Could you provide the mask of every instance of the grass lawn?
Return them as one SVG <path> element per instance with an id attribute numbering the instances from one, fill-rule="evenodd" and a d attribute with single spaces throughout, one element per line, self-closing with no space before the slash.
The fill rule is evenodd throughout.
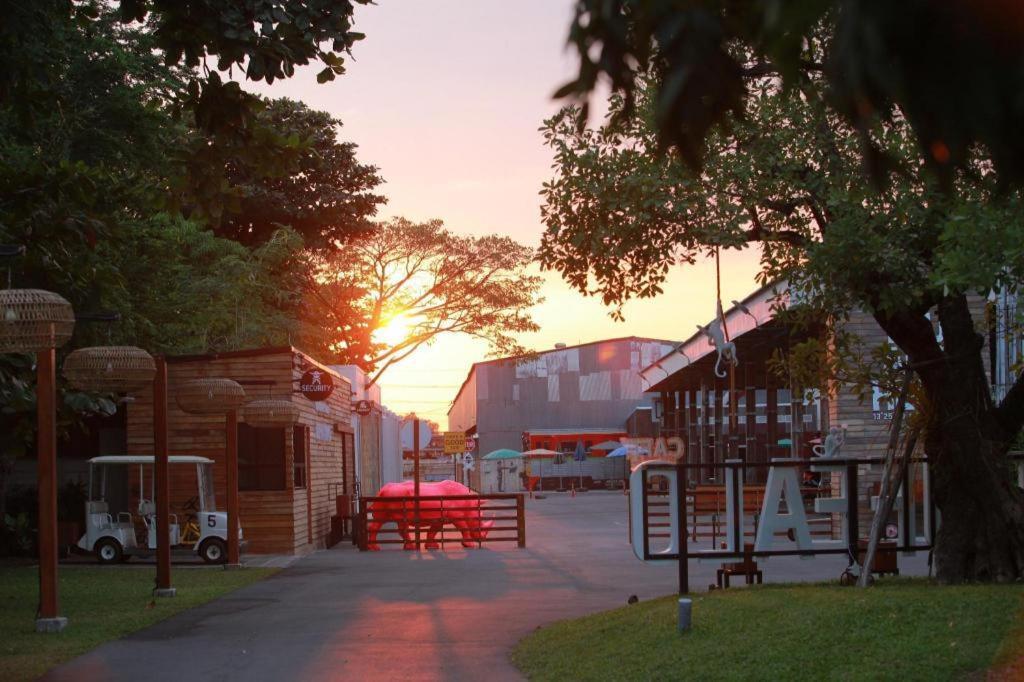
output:
<path id="1" fill-rule="evenodd" d="M 69 626 L 60 634 L 38 634 L 33 630 L 38 597 L 38 571 L 36 566 L 0 565 L 0 679 L 6 682 L 33 679 L 57 664 L 74 657 L 108 640 L 115 639 L 270 575 L 275 569 L 249 569 L 227 572 L 218 567 L 174 568 L 171 573 L 178 592 L 176 597 L 154 600 L 151 595 L 155 574 L 154 566 L 61 566 L 59 572 L 60 614 L 69 618 Z"/>
<path id="2" fill-rule="evenodd" d="M 732 589 L 693 596 L 693 630 L 681 636 L 676 632 L 677 597 L 668 597 L 541 628 L 520 642 L 512 654 L 513 661 L 532 680 L 647 680 L 651 679 L 694 680 L 724 679 L 753 680 L 957 680 L 972 672 L 1009 664 L 1024 652 L 1021 612 L 1024 585 L 938 586 L 923 580 L 886 580 L 867 590 L 829 585 L 790 585 Z"/>

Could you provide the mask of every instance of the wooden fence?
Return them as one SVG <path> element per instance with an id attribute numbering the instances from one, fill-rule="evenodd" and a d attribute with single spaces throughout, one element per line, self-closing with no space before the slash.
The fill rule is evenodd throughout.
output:
<path id="1" fill-rule="evenodd" d="M 402 497 L 365 497 L 360 500 L 360 508 L 355 525 L 357 543 L 361 550 L 378 549 L 388 545 L 401 545 L 407 549 L 443 549 L 455 545 L 481 547 L 486 544 L 501 543 L 515 543 L 520 548 L 526 545 L 525 502 L 522 493 L 495 493 L 475 495 Z"/>

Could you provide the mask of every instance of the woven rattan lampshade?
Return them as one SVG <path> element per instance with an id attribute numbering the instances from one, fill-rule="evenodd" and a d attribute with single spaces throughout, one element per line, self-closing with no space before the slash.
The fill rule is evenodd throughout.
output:
<path id="1" fill-rule="evenodd" d="M 263 398 L 250 401 L 245 404 L 242 412 L 244 421 L 252 427 L 286 427 L 297 423 L 299 418 L 299 408 L 289 400 L 268 398 Z"/>
<path id="2" fill-rule="evenodd" d="M 59 347 L 67 342 L 73 331 L 75 319 L 70 303 L 58 294 L 38 289 L 1 289 L 0 294 L 0 352 L 30 353 Z"/>
<path id="3" fill-rule="evenodd" d="M 155 363 L 153 357 L 143 349 L 132 346 L 83 347 L 70 353 L 64 361 L 63 372 L 72 387 L 81 390 L 124 392 L 136 390 L 152 382 L 155 372 Z"/>
<path id="4" fill-rule="evenodd" d="M 225 378 L 201 378 L 184 382 L 176 390 L 176 402 L 183 411 L 196 414 L 223 414 L 241 407 L 245 401 L 245 392 L 243 387 L 235 381 Z"/>

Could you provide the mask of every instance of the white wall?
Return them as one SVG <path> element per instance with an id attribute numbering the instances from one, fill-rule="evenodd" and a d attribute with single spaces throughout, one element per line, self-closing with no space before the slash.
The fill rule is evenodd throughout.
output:
<path id="1" fill-rule="evenodd" d="M 372 448 L 381 484 L 402 481 L 402 453 L 399 435 L 401 420 L 397 415 L 383 405 L 381 388 L 377 383 L 367 389 L 368 377 L 362 369 L 354 365 L 335 365 L 331 367 L 352 383 L 352 401 L 367 400 L 371 401 L 382 410 L 380 417 L 381 430 L 379 440 Z M 353 412 L 351 422 L 355 435 L 355 442 L 359 448 L 360 444 L 369 446 L 363 442 L 360 416 Z M 363 465 L 362 460 L 366 453 L 356 457 L 356 477 L 363 482 Z M 372 494 L 369 490 L 363 494 Z M 430 441 L 428 437 L 424 444 Z M 374 481 L 373 486 L 378 482 Z"/>
<path id="2" fill-rule="evenodd" d="M 381 478 L 382 484 L 393 482 L 399 482 L 403 480 L 403 472 L 402 449 L 400 439 L 401 418 L 391 410 L 384 408 L 382 427 Z"/>

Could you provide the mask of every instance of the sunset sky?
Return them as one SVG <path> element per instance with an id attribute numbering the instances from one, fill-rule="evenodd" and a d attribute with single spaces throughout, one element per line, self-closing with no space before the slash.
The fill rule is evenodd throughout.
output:
<path id="1" fill-rule="evenodd" d="M 564 46 L 573 4 L 570 0 L 435 0 L 429 3 L 406 0 L 381 0 L 377 6 L 356 6 L 355 28 L 368 36 L 356 46 L 346 74 L 329 84 L 316 84 L 316 67 L 298 71 L 294 78 L 265 87 L 247 86 L 271 97 L 291 97 L 333 114 L 345 123 L 340 138 L 358 143 L 360 161 L 378 166 L 386 183 L 381 190 L 389 199 L 381 217 L 403 216 L 414 221 L 440 217 L 453 232 L 468 234 L 503 233 L 535 248 L 542 232 L 538 191 L 551 174 L 551 156 L 538 131 L 541 121 L 558 109 L 550 94 L 573 74 L 577 62 Z M 681 340 L 714 315 L 714 267 L 709 263 L 676 271 L 661 298 L 629 304 L 624 324 L 612 321 L 599 300 L 584 298 L 564 285 L 555 273 L 546 273 L 545 302 L 532 312 L 542 330 L 521 340 L 538 351 L 560 342 L 571 344 L 631 335 Z M 387 372 L 382 382 L 383 403 L 398 413 L 413 412 L 446 425 L 446 411 L 472 362 L 486 358 L 485 343 L 454 336 L 438 341 Z M 725 304 L 754 290 L 755 253 L 723 255 L 723 296 Z"/>

